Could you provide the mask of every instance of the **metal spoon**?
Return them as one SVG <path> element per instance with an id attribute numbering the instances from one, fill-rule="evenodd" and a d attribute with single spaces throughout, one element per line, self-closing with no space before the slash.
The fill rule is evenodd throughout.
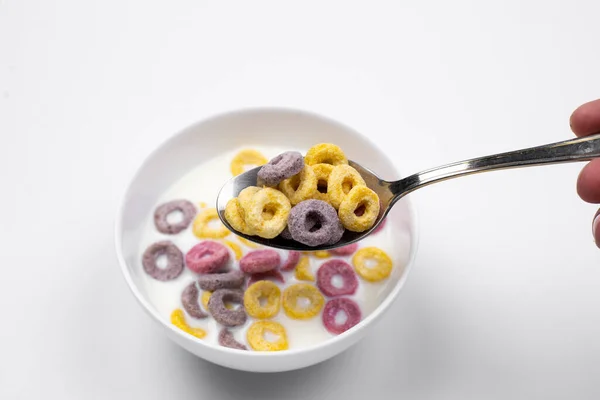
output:
<path id="1" fill-rule="evenodd" d="M 347 245 L 359 241 L 375 230 L 397 201 L 408 194 L 422 187 L 441 181 L 482 172 L 523 167 L 572 162 L 588 161 L 595 158 L 600 157 L 600 134 L 590 136 L 519 150 L 457 162 L 420 172 L 397 181 L 385 181 L 366 168 L 352 161 L 348 161 L 362 176 L 368 186 L 378 194 L 382 205 L 379 217 L 369 230 L 359 233 L 346 230 L 341 240 L 333 245 L 324 245 L 313 247 L 307 246 L 292 240 L 286 240 L 282 238 L 266 239 L 256 236 L 248 236 L 234 230 L 224 217 L 225 206 L 230 199 L 237 196 L 245 187 L 257 185 L 257 174 L 261 167 L 254 168 L 229 180 L 220 190 L 217 200 L 217 209 L 221 220 L 227 228 L 236 234 L 253 242 L 270 247 L 290 250 L 307 251 L 327 250 Z"/>

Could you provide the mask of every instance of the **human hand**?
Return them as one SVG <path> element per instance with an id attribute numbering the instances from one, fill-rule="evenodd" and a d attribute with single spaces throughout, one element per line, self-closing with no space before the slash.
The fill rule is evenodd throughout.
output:
<path id="1" fill-rule="evenodd" d="M 570 125 L 573 132 L 579 137 L 600 133 L 600 100 L 596 100 L 584 104 L 578 107 L 572 114 L 570 118 Z M 600 159 L 594 159 L 584 167 L 579 175 L 577 182 L 577 191 L 581 199 L 589 203 L 597 204 L 600 203 Z M 594 216 L 592 224 L 592 232 L 597 246 L 600 247 L 600 210 L 598 210 Z"/>

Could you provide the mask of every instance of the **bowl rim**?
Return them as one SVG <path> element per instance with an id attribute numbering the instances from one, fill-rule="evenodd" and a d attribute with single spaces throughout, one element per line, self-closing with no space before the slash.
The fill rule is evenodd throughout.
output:
<path id="1" fill-rule="evenodd" d="M 420 239 L 418 211 L 412 201 L 405 197 L 410 217 L 412 231 L 411 248 L 402 276 L 383 300 L 370 314 L 353 327 L 344 332 L 329 339 L 310 346 L 282 351 L 244 351 L 221 346 L 216 346 L 200 339 L 187 334 L 164 319 L 144 297 L 134 282 L 129 270 L 122 251 L 122 224 L 125 206 L 132 187 L 135 182 L 152 159 L 165 147 L 182 135 L 196 128 L 209 122 L 236 115 L 263 113 L 278 113 L 299 114 L 311 118 L 321 120 L 329 124 L 337 126 L 366 141 L 392 164 L 393 170 L 401 175 L 396 163 L 388 158 L 388 154 L 375 142 L 366 135 L 343 123 L 314 111 L 299 108 L 276 106 L 255 106 L 231 109 L 214 112 L 178 130 L 163 140 L 148 153 L 130 176 L 120 196 L 114 223 L 114 241 L 117 258 L 123 275 L 131 293 L 146 312 L 158 323 L 183 340 L 192 342 L 207 348 L 207 351 L 214 351 L 250 359 L 265 358 L 272 359 L 284 357 L 289 357 L 299 354 L 316 352 L 344 341 L 351 336 L 357 335 L 367 327 L 377 321 L 390 307 L 398 297 L 400 292 L 406 283 L 416 260 Z"/>

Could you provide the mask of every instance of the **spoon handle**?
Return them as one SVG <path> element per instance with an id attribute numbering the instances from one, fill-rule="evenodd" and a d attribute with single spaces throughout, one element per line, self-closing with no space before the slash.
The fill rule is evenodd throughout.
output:
<path id="1" fill-rule="evenodd" d="M 441 181 L 468 175 L 484 172 L 505 169 L 571 162 L 588 161 L 594 158 L 600 157 L 600 134 L 594 135 L 525 149 L 524 149 L 457 162 L 423 171 L 391 183 L 389 187 L 394 197 L 393 202 L 413 191 L 422 187 Z"/>

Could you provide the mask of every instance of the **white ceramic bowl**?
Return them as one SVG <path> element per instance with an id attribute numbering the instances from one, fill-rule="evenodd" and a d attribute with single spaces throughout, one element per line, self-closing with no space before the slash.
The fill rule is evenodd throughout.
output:
<path id="1" fill-rule="evenodd" d="M 346 126 L 326 118 L 303 111 L 275 108 L 259 108 L 231 112 L 215 116 L 195 124 L 174 135 L 148 156 L 135 175 L 124 196 L 116 221 L 116 252 L 125 278 L 135 297 L 146 311 L 173 341 L 197 356 L 224 367 L 255 372 L 278 372 L 298 369 L 319 363 L 344 351 L 361 339 L 390 306 L 397 297 L 405 281 L 417 247 L 417 234 L 413 209 L 406 198 L 397 203 L 388 218 L 408 246 L 402 265 L 396 266 L 390 278 L 392 282 L 381 295 L 379 306 L 354 327 L 340 335 L 311 347 L 277 352 L 265 352 L 239 351 L 206 343 L 181 331 L 160 315 L 150 301 L 142 283 L 142 269 L 138 251 L 141 237 L 157 200 L 167 188 L 197 165 L 218 154 L 232 150 L 240 146 L 267 145 L 296 149 L 307 148 L 319 142 L 329 142 L 339 144 L 350 159 L 354 160 L 379 173 L 382 177 L 392 179 L 400 178 L 400 174 L 392 163 L 376 145 L 360 134 Z"/>

